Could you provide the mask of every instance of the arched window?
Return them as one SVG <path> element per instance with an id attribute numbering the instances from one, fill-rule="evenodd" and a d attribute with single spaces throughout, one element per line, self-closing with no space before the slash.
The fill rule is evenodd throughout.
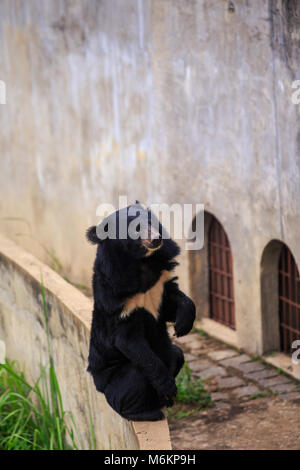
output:
<path id="1" fill-rule="evenodd" d="M 235 330 L 234 292 L 233 289 L 233 270 L 231 249 L 228 238 L 221 225 L 214 216 L 209 229 L 208 244 L 209 285 L 210 305 L 210 317 L 214 320 Z"/>
<path id="2" fill-rule="evenodd" d="M 287 246 L 283 245 L 280 252 L 278 270 L 279 268 L 279 318 L 280 340 L 280 350 L 290 355 L 293 351 L 292 346 L 293 341 L 300 339 L 300 283 L 299 272 L 293 256 Z"/>
<path id="3" fill-rule="evenodd" d="M 282 242 L 278 240 L 273 240 L 268 243 L 263 252 L 261 264 L 261 295 L 262 317 L 263 339 L 263 352 L 276 351 L 281 351 L 289 355 L 296 350 L 291 347 L 294 340 L 300 339 L 300 287 L 299 272 L 294 258 L 288 247 Z"/>

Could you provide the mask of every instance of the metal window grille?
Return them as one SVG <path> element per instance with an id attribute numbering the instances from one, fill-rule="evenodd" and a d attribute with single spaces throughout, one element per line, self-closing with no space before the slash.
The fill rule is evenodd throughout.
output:
<path id="1" fill-rule="evenodd" d="M 235 313 L 233 283 L 233 273 L 232 256 L 228 238 L 220 223 L 214 217 L 209 232 L 209 269 L 210 291 L 210 317 L 214 320 L 235 330 Z"/>
<path id="2" fill-rule="evenodd" d="M 279 309 L 280 331 L 281 351 L 290 354 L 294 351 L 291 346 L 294 340 L 300 340 L 300 283 L 299 272 L 293 256 L 290 251 L 286 246 L 283 246 L 279 260 Z"/>

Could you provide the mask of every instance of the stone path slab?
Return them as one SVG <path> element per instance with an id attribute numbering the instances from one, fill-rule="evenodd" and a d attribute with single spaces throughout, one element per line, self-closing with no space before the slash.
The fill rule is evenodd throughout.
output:
<path id="1" fill-rule="evenodd" d="M 220 392 L 215 392 L 211 393 L 211 399 L 215 402 L 222 400 L 222 401 L 226 400 L 225 401 L 229 399 L 229 395 L 228 393 Z"/>
<path id="2" fill-rule="evenodd" d="M 234 394 L 239 398 L 243 398 L 242 397 L 254 395 L 259 393 L 261 391 L 255 386 L 246 386 L 244 387 L 238 388 L 234 390 Z"/>
<path id="3" fill-rule="evenodd" d="M 300 402 L 300 392 L 293 392 L 289 393 L 283 393 L 279 395 L 280 399 L 285 400 L 299 400 Z"/>
<path id="4" fill-rule="evenodd" d="M 265 366 L 263 363 L 252 361 L 253 362 L 249 362 L 238 364 L 236 367 L 244 373 L 258 372 L 259 371 L 264 370 Z"/>
<path id="5" fill-rule="evenodd" d="M 221 361 L 220 363 L 225 366 L 227 367 L 231 367 L 236 368 L 240 365 L 251 361 L 251 357 L 246 354 L 241 354 L 235 357 L 226 359 Z"/>
<path id="6" fill-rule="evenodd" d="M 198 340 L 200 344 L 201 339 L 200 335 L 197 333 L 193 333 L 191 334 L 177 338 L 176 336 L 175 342 L 179 344 L 189 346 L 189 344 L 196 340 L 197 342 Z M 171 335 L 172 337 L 172 332 Z"/>
<path id="7" fill-rule="evenodd" d="M 189 364 L 191 371 L 196 372 L 202 371 L 210 367 L 214 366 L 214 364 L 212 361 L 205 359 L 201 359 L 203 360 L 196 359 L 198 360 L 193 361 L 190 363 Z"/>
<path id="8" fill-rule="evenodd" d="M 188 346 L 190 349 L 190 350 L 194 352 L 196 350 L 198 350 L 202 348 L 201 343 L 198 341 L 194 341 L 190 343 L 189 342 Z"/>
<path id="9" fill-rule="evenodd" d="M 288 384 L 280 384 L 269 387 L 273 392 L 278 393 L 286 393 L 293 392 L 297 391 L 297 387 L 295 384 L 291 383 L 286 383 Z"/>
<path id="10" fill-rule="evenodd" d="M 224 368 L 222 367 L 215 366 L 196 373 L 195 375 L 204 379 L 208 379 L 209 378 L 218 376 L 222 376 L 226 375 L 226 372 Z"/>
<path id="11" fill-rule="evenodd" d="M 185 360 L 189 363 L 194 362 L 192 361 L 198 360 L 198 357 L 192 354 L 188 353 L 186 354 L 185 355 Z"/>
<path id="12" fill-rule="evenodd" d="M 223 378 L 218 378 L 217 381 L 218 387 L 221 389 L 228 389 L 232 388 L 237 387 L 244 384 L 245 383 L 241 378 L 237 377 L 221 377 Z"/>
<path id="13" fill-rule="evenodd" d="M 216 361 L 219 361 L 239 355 L 239 352 L 234 350 L 228 349 L 225 350 L 213 351 L 207 354 L 210 358 Z"/>
<path id="14" fill-rule="evenodd" d="M 248 379 L 257 381 L 275 377 L 279 375 L 278 374 L 275 369 L 270 369 L 266 368 L 257 372 L 253 372 L 247 373 L 244 374 Z"/>
<path id="15" fill-rule="evenodd" d="M 290 379 L 288 377 L 281 375 L 277 375 L 277 376 L 267 379 L 259 379 L 257 380 L 260 385 L 266 388 L 270 388 L 271 386 L 283 384 L 291 383 Z"/>

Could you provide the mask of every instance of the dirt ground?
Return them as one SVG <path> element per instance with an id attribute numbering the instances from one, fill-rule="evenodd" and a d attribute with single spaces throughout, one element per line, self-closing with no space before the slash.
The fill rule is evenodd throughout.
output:
<path id="1" fill-rule="evenodd" d="M 202 449 L 239 449 L 243 450 L 250 449 L 262 450 L 267 449 L 273 450 L 280 449 L 300 450 L 300 404 L 283 401 L 275 397 L 270 397 L 253 400 L 228 410 L 217 410 L 213 409 L 170 423 L 171 440 L 173 449 L 189 450 Z"/>
<path id="2" fill-rule="evenodd" d="M 262 358 L 251 357 L 241 351 L 228 347 L 223 343 L 205 335 L 194 332 L 186 337 L 175 340 L 185 352 L 185 358 L 188 362 L 194 376 L 204 378 L 205 388 L 210 392 L 213 404 L 210 408 L 195 411 L 187 417 L 178 419 L 175 408 L 168 418 L 173 449 L 180 450 L 213 449 L 224 450 L 229 449 L 244 450 L 253 449 L 262 450 L 266 449 L 275 450 L 283 449 L 296 450 L 300 449 L 300 382 L 283 374 L 277 369 L 265 363 Z M 194 405 L 175 405 L 187 410 L 192 409 Z"/>

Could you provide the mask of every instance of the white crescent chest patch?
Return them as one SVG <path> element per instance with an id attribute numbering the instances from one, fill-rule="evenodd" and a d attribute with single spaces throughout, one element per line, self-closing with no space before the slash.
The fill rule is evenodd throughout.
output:
<path id="1" fill-rule="evenodd" d="M 165 282 L 169 280 L 172 276 L 169 271 L 164 270 L 156 284 L 152 286 L 149 290 L 144 293 L 139 293 L 132 297 L 126 300 L 122 311 L 120 316 L 123 318 L 130 315 L 135 309 L 139 308 L 143 308 L 153 315 L 157 320 L 158 316 L 159 308 L 161 304 Z"/>

